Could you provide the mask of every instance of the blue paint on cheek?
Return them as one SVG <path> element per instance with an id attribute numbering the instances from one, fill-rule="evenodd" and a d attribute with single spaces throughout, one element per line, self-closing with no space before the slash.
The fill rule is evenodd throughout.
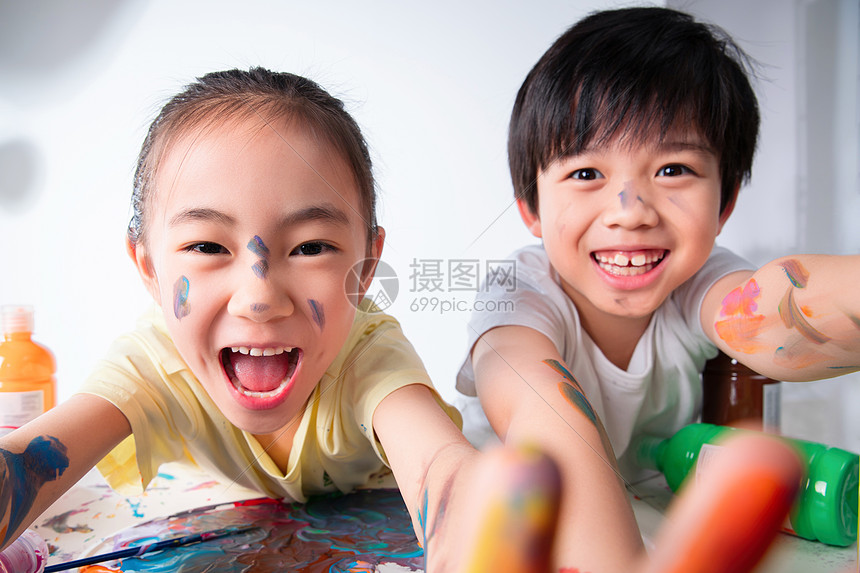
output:
<path id="1" fill-rule="evenodd" d="M 5 486 L 0 498 L 0 514 L 9 514 L 9 522 L 3 542 L 7 541 L 26 517 L 33 504 L 38 493 L 45 482 L 57 480 L 69 466 L 66 446 L 52 436 L 38 436 L 31 441 L 23 453 L 13 453 L 0 448 L 0 476 Z"/>
<path id="2" fill-rule="evenodd" d="M 312 315 L 314 321 L 321 330 L 324 328 L 325 320 L 325 315 L 323 305 L 319 302 L 313 299 L 308 299 L 308 303 L 311 309 Z"/>
<path id="3" fill-rule="evenodd" d="M 182 319 L 190 313 L 190 305 L 188 300 L 190 289 L 190 284 L 188 280 L 185 276 L 180 276 L 174 284 L 174 314 L 177 319 Z"/>

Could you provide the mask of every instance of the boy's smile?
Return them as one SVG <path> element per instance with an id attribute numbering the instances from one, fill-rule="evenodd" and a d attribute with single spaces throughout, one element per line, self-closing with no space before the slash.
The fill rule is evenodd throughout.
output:
<path id="1" fill-rule="evenodd" d="M 523 200 L 519 201 L 520 211 L 531 232 L 542 239 L 552 265 L 557 272 L 563 289 L 577 306 L 585 325 L 613 319 L 635 319 L 643 330 L 651 315 L 668 296 L 703 265 L 730 210 L 720 215 L 720 182 L 718 157 L 694 134 L 671 132 L 662 143 L 646 146 L 626 141 L 614 141 L 602 147 L 592 147 L 581 154 L 560 159 L 538 174 L 537 180 L 538 214 L 532 213 Z"/>
<path id="2" fill-rule="evenodd" d="M 368 236 L 353 172 L 330 146 L 306 135 L 298 121 L 266 123 L 256 118 L 227 122 L 223 126 L 193 130 L 170 145 L 158 170 L 147 242 L 137 248 L 136 261 L 149 290 L 162 306 L 170 333 L 179 352 L 221 412 L 235 425 L 254 434 L 268 434 L 287 426 L 303 408 L 313 390 L 343 346 L 356 312 L 346 295 L 345 280 L 352 265 L 368 256 Z M 381 247 L 381 239 L 373 244 L 373 256 Z M 347 286 L 353 293 L 361 290 L 357 284 Z"/>

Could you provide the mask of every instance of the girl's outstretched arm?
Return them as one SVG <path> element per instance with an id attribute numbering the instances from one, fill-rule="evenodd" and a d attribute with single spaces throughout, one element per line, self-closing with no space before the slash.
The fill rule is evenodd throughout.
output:
<path id="1" fill-rule="evenodd" d="M 72 486 L 119 442 L 131 433 L 131 429 L 124 415 L 114 406 L 102 398 L 92 395 L 80 394 L 57 406 L 26 425 L 0 439 L 0 549 L 5 548 L 57 499 Z"/>
<path id="2" fill-rule="evenodd" d="M 796 255 L 773 260 L 753 273 L 743 272 L 731 274 L 717 282 L 705 296 L 701 317 L 704 331 L 723 351 L 762 374 L 778 380 L 795 381 L 822 379 L 860 370 L 860 256 Z"/>

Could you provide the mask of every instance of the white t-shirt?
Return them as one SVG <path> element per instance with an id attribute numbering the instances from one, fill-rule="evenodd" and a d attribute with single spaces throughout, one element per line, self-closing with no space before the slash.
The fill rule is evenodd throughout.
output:
<path id="1" fill-rule="evenodd" d="M 493 304 L 476 304 L 475 308 L 502 308 L 496 312 L 474 311 L 469 322 L 469 350 L 457 376 L 457 389 L 467 396 L 476 396 L 471 349 L 480 336 L 492 328 L 507 325 L 527 326 L 541 332 L 552 341 L 604 424 L 624 476 L 634 480 L 639 472 L 628 450 L 633 437 L 644 433 L 665 437 L 699 418 L 702 392 L 700 374 L 706 361 L 717 355 L 717 348 L 706 336 L 701 326 L 700 309 L 705 294 L 718 279 L 732 272 L 754 268 L 742 258 L 723 248 L 715 247 L 702 269 L 672 293 L 656 311 L 636 347 L 627 370 L 622 370 L 610 362 L 583 329 L 575 305 L 562 289 L 543 247 L 538 245 L 522 248 L 507 258 L 515 262 L 515 279 L 512 284 L 487 283 L 481 290 L 475 300 Z M 463 400 L 464 430 L 475 435 L 486 433 L 487 419 L 474 420 L 475 404 Z"/>

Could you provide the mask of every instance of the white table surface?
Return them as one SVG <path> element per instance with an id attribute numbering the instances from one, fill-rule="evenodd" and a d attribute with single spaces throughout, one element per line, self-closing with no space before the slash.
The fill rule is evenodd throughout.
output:
<path id="1" fill-rule="evenodd" d="M 261 497 L 258 493 L 235 485 L 230 486 L 219 483 L 201 471 L 174 464 L 164 466 L 145 494 L 138 498 L 126 498 L 115 493 L 107 486 L 95 470 L 88 474 L 39 518 L 32 527 L 46 539 L 52 552 L 47 564 L 56 564 L 80 557 L 102 540 L 129 526 L 189 509 L 221 503 Z M 780 534 L 755 573 L 799 573 L 822 572 L 845 573 L 858 570 L 857 545 L 846 548 L 839 548 L 805 540 L 786 534 Z M 635 484 L 636 495 L 630 495 L 634 511 L 647 546 L 661 524 L 664 511 L 673 496 L 661 476 Z"/>

